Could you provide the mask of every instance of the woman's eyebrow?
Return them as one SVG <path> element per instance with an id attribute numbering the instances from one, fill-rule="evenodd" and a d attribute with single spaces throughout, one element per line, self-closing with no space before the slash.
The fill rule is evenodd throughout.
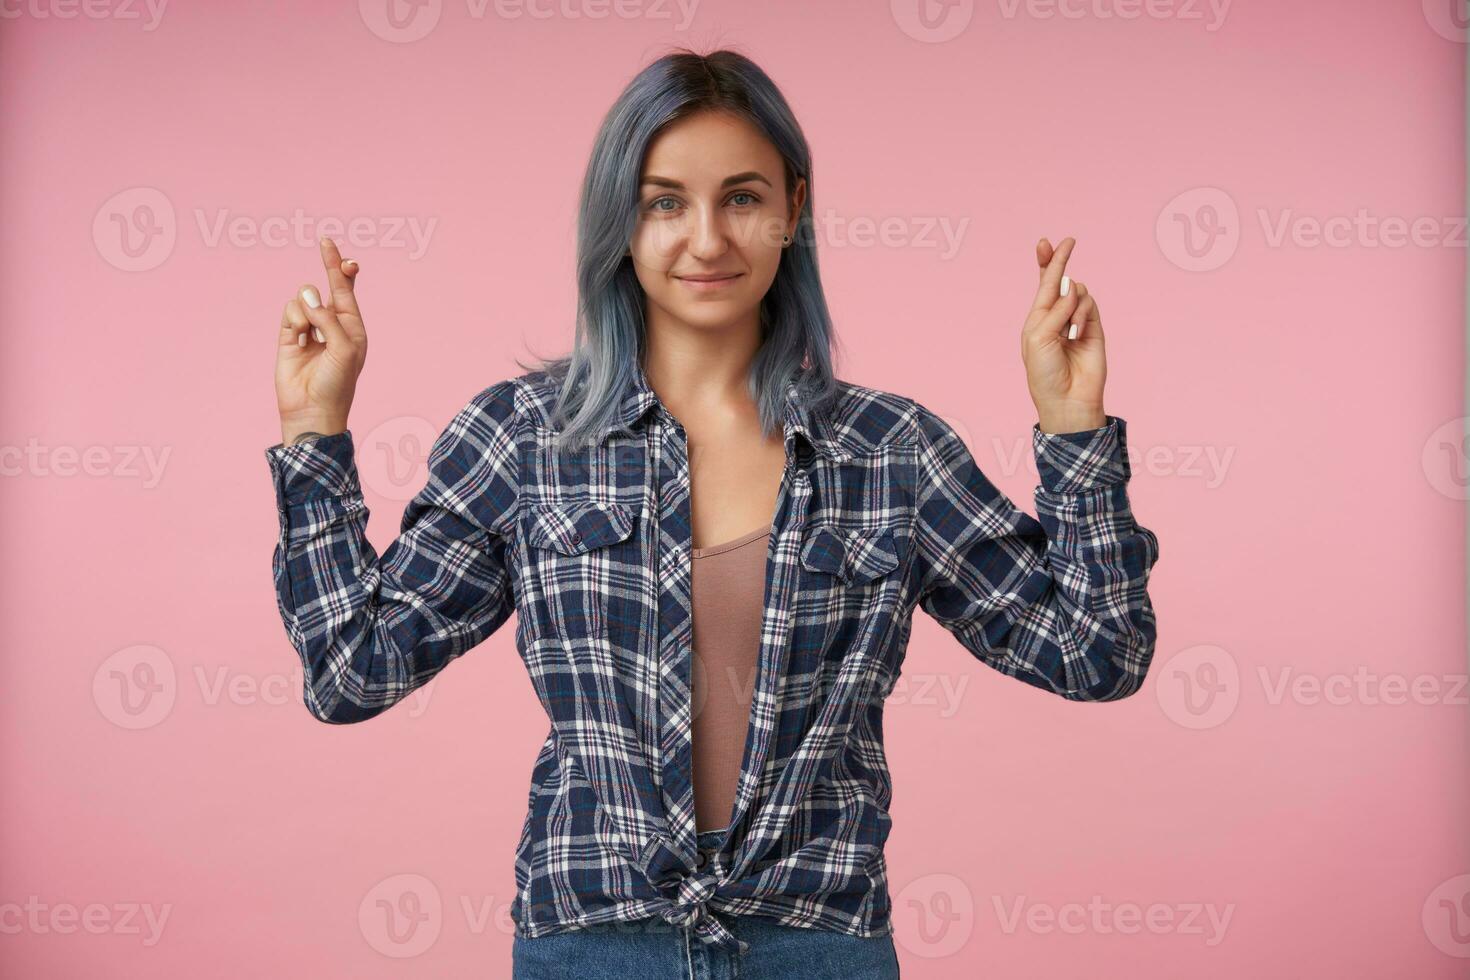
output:
<path id="1" fill-rule="evenodd" d="M 770 183 L 761 173 L 754 171 L 748 171 L 727 177 L 721 183 L 722 188 L 750 181 L 758 181 L 770 187 Z M 655 185 L 675 189 L 685 189 L 685 184 L 674 179 L 653 175 L 649 175 L 642 178 L 641 185 Z"/>

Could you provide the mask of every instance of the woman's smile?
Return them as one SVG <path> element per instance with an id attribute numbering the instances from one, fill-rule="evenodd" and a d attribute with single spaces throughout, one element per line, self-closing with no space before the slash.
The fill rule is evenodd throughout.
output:
<path id="1" fill-rule="evenodd" d="M 698 292 L 706 292 L 715 291 L 729 286 L 737 281 L 743 274 L 739 273 L 729 274 L 699 274 L 687 276 L 674 276 L 687 287 Z"/>

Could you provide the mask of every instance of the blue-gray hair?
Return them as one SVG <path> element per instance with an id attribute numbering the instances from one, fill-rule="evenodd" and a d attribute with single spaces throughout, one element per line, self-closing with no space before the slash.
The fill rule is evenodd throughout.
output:
<path id="1" fill-rule="evenodd" d="M 819 275 L 813 221 L 813 181 L 809 146 L 784 97 L 764 71 L 744 55 L 725 49 L 702 55 L 680 47 L 647 66 L 632 79 L 605 116 L 595 140 L 582 185 L 578 221 L 577 270 L 578 304 L 572 352 L 522 369 L 545 371 L 560 384 L 551 422 L 561 448 L 590 446 L 613 424 L 623 391 L 633 380 L 643 354 L 645 297 L 627 249 L 635 230 L 642 166 L 648 145 L 669 124 L 705 109 L 739 114 L 767 137 L 782 156 L 788 207 L 797 179 L 806 178 L 807 191 L 791 245 L 784 249 L 774 281 L 760 304 L 761 345 L 753 360 L 748 383 L 766 436 L 781 430 L 787 383 L 796 380 L 798 395 L 810 408 L 821 409 L 836 395 L 832 348 L 835 339 Z"/>

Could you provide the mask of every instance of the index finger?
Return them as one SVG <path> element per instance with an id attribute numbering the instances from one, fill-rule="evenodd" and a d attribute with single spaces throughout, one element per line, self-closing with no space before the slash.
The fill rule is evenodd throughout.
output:
<path id="1" fill-rule="evenodd" d="M 321 255 L 326 271 L 334 309 L 339 313 L 346 313 L 360 317 L 353 287 L 353 278 L 343 270 L 341 255 L 335 243 L 330 237 L 322 236 L 320 242 Z"/>
<path id="2" fill-rule="evenodd" d="M 1055 248 L 1048 263 L 1040 271 L 1040 282 L 1033 309 L 1041 309 L 1050 308 L 1059 298 L 1060 284 L 1068 260 L 1076 244 L 1075 238 L 1067 237 Z M 1042 251 L 1038 245 L 1038 262 Z"/>

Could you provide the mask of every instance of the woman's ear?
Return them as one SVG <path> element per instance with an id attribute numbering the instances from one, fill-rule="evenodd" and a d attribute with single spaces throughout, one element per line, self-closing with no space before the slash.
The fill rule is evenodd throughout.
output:
<path id="1" fill-rule="evenodd" d="M 805 203 L 807 184 L 805 178 L 799 178 L 793 190 L 791 197 L 791 212 L 790 216 L 793 222 L 798 219 L 803 209 Z"/>

